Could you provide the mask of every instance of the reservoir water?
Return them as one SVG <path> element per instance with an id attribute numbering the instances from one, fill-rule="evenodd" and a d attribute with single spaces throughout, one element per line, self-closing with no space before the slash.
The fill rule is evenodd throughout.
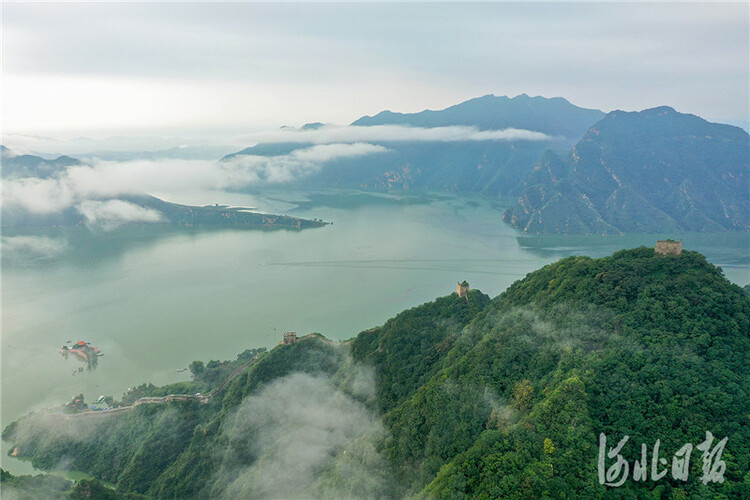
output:
<path id="1" fill-rule="evenodd" d="M 501 222 L 501 210 L 514 200 L 494 200 L 445 194 L 397 196 L 338 191 L 252 194 L 202 193 L 168 201 L 201 204 L 218 202 L 334 222 L 326 227 L 299 231 L 164 228 L 159 226 L 124 227 L 110 231 L 82 228 L 5 232 L 3 236 L 2 289 L 2 426 L 37 408 L 60 405 L 81 392 L 92 402 L 100 395 L 120 396 L 131 386 L 150 381 L 157 385 L 189 379 L 189 371 L 177 372 L 194 360 L 232 359 L 246 348 L 276 345 L 285 331 L 319 332 L 333 339 L 346 339 L 383 322 L 400 311 L 455 291 L 456 282 L 464 280 L 493 297 L 533 270 L 567 255 L 605 256 L 621 248 L 653 244 L 658 237 L 682 237 L 684 248 L 701 251 L 736 284 L 750 284 L 750 237 L 747 233 L 646 235 L 615 237 L 525 236 Z M 67 341 L 85 340 L 105 352 L 96 370 L 78 373 L 79 362 L 61 357 L 57 350 Z M 30 465 L 7 457 L 8 443 L 3 443 L 2 466 L 14 473 L 30 473 Z"/>

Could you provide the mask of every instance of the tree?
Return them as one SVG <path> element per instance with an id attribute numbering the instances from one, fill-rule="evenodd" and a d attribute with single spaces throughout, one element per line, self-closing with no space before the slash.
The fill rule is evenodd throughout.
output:
<path id="1" fill-rule="evenodd" d="M 511 400 L 511 405 L 519 410 L 526 411 L 530 409 L 531 404 L 534 394 L 534 390 L 531 381 L 527 379 L 524 379 L 514 384 Z"/>
<path id="2" fill-rule="evenodd" d="M 196 361 L 198 360 L 192 362 L 189 366 L 190 371 L 193 376 L 193 377 L 197 377 L 205 371 L 205 367 L 203 362 L 201 361 Z"/>

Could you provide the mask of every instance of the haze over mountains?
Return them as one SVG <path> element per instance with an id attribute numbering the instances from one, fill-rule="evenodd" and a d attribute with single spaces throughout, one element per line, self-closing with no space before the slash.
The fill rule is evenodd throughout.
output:
<path id="1" fill-rule="evenodd" d="M 313 175 L 299 181 L 301 185 L 385 189 L 429 189 L 480 193 L 487 196 L 520 195 L 518 203 L 504 213 L 503 220 L 528 233 L 603 234 L 688 231 L 707 232 L 750 229 L 749 180 L 750 137 L 742 128 L 714 123 L 664 107 L 632 113 L 615 111 L 607 115 L 599 111 L 576 107 L 563 98 L 530 97 L 524 94 L 513 98 L 486 95 L 442 110 L 407 114 L 385 111 L 353 121 L 350 127 L 377 130 L 381 127 L 400 127 L 406 138 L 416 130 L 442 130 L 447 127 L 469 127 L 478 131 L 526 131 L 514 137 L 488 136 L 483 140 L 372 140 L 388 149 L 385 153 L 330 164 Z M 292 142 L 273 142 L 248 148 L 224 159 L 247 155 L 284 155 L 304 145 Z M 359 137 L 367 139 L 367 133 L 358 130 Z"/>
<path id="2" fill-rule="evenodd" d="M 0 146 L 4 187 L 4 201 L 2 215 L 2 227 L 94 226 L 106 229 L 113 229 L 125 224 L 165 224 L 183 226 L 281 227 L 298 229 L 324 226 L 324 222 L 301 219 L 282 215 L 263 214 L 241 207 L 228 207 L 223 205 L 193 206 L 171 203 L 143 193 L 133 193 L 126 190 L 118 191 L 118 186 L 111 186 L 108 191 L 95 191 L 90 181 L 66 182 L 69 168 L 74 167 L 95 171 L 91 166 L 77 159 L 63 155 L 51 161 L 35 155 L 17 155 L 4 146 Z M 39 198 L 48 197 L 47 203 L 17 199 L 25 195 L 32 195 Z M 70 193 L 76 189 L 81 191 L 90 190 L 85 195 Z"/>
<path id="3" fill-rule="evenodd" d="M 531 97 L 523 93 L 513 98 L 490 95 L 472 99 L 439 111 L 427 110 L 417 113 L 406 114 L 383 111 L 372 117 L 366 116 L 354 121 L 351 125 L 360 126 L 389 125 L 402 125 L 414 127 L 437 127 L 453 125 L 475 126 L 482 130 L 499 130 L 510 128 L 537 131 L 552 136 L 558 136 L 574 140 L 582 135 L 591 124 L 604 117 L 604 113 L 598 110 L 577 107 L 562 97 L 548 98 L 539 96 Z"/>
<path id="4" fill-rule="evenodd" d="M 344 128 L 316 122 L 297 128 L 283 127 L 279 130 L 249 135 L 245 138 L 254 145 L 222 158 L 219 163 L 204 162 L 198 173 L 224 190 L 253 190 L 276 183 L 295 188 L 352 188 L 384 191 L 423 190 L 475 193 L 490 197 L 519 196 L 518 203 L 504 213 L 503 220 L 527 233 L 600 234 L 690 231 L 745 231 L 750 229 L 750 136 L 741 128 L 717 124 L 664 107 L 632 113 L 617 111 L 609 113 L 577 107 L 563 98 L 530 97 L 525 94 L 514 97 L 487 95 L 440 110 L 406 114 L 389 111 L 359 118 Z M 3 179 L 24 178 L 52 179 L 80 162 L 64 155 L 52 161 L 28 155 L 15 156 L 3 148 Z M 191 179 L 188 169 L 181 177 Z M 132 154 L 122 159 L 139 158 Z"/>
<path id="5" fill-rule="evenodd" d="M 307 133 L 288 134 L 294 141 L 285 142 L 280 138 L 271 143 L 260 143 L 223 159 L 227 160 L 250 155 L 280 155 L 309 146 L 327 134 L 334 140 L 346 141 L 347 137 L 384 146 L 387 151 L 374 155 L 363 156 L 355 161 L 335 161 L 327 163 L 324 169 L 299 181 L 302 186 L 349 187 L 372 189 L 419 189 L 476 192 L 491 196 L 519 194 L 525 174 L 547 148 L 566 151 L 577 141 L 591 124 L 605 115 L 600 111 L 577 107 L 561 98 L 530 97 L 523 94 L 513 98 L 490 95 L 469 100 L 443 110 L 406 114 L 384 111 L 372 117 L 366 116 L 354 121 L 346 130 L 332 131 L 317 124 L 311 133 L 309 125 L 302 127 Z"/>
<path id="6" fill-rule="evenodd" d="M 80 160 L 63 155 L 52 160 L 48 160 L 38 156 L 25 154 L 17 155 L 3 145 L 0 145 L 0 157 L 2 168 L 2 178 L 27 178 L 31 177 L 40 178 L 50 178 L 70 166 L 81 164 Z"/>

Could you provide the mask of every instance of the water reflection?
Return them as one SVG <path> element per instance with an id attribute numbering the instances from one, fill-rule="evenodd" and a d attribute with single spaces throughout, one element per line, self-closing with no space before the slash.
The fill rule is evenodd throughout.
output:
<path id="1" fill-rule="evenodd" d="M 90 342 L 80 341 L 74 344 L 70 340 L 61 346 L 60 353 L 66 361 L 71 356 L 75 359 L 81 362 L 86 366 L 86 370 L 93 370 L 98 366 L 99 358 L 104 355 L 99 348 L 91 345 Z M 83 372 L 83 367 L 78 367 L 78 369 L 73 371 L 73 375 Z M 69 346 L 66 344 L 72 344 Z"/>
<path id="2" fill-rule="evenodd" d="M 204 235 L 252 231 L 282 231 L 295 233 L 303 230 L 295 228 L 280 227 L 272 228 L 260 228 L 196 227 L 183 227 L 163 225 L 134 225 L 119 227 L 109 231 L 94 229 L 83 226 L 67 227 L 21 228 L 11 228 L 3 230 L 2 243 L 2 265 L 5 269 L 14 268 L 49 266 L 64 262 L 75 265 L 88 266 L 107 260 L 116 260 L 128 251 L 138 248 L 146 249 L 156 247 L 164 240 L 179 237 L 194 240 Z M 325 228 L 310 228 L 305 230 L 325 230 Z"/>

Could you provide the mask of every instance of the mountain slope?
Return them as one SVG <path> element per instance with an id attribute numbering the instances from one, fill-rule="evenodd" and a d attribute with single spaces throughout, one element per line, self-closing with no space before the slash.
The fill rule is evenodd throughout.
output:
<path id="1" fill-rule="evenodd" d="M 598 496 L 596 457 L 599 432 L 607 434 L 611 447 L 625 435 L 631 436 L 622 454 L 631 462 L 639 456 L 641 442 L 651 451 L 657 438 L 667 459 L 685 443 L 702 443 L 706 430 L 730 439 L 734 463 L 727 462 L 736 496 L 748 486 L 744 473 L 748 458 L 748 424 L 741 421 L 747 413 L 750 376 L 746 363 L 731 353 L 750 348 L 750 306 L 713 266 L 696 253 L 685 253 L 678 258 L 664 258 L 645 248 L 620 252 L 606 259 L 569 258 L 547 267 L 514 284 L 495 304 L 495 311 L 471 325 L 484 333 L 484 338 L 457 363 L 447 378 L 469 386 L 492 374 L 489 385 L 500 398 L 477 442 L 442 469 L 427 491 L 440 497 L 452 496 L 457 491 L 474 495 L 539 497 L 546 493 L 557 498 L 576 492 L 577 496 Z M 698 479 L 701 471 L 694 463 L 688 484 L 669 479 L 661 488 L 680 490 L 690 496 L 712 496 Z M 647 492 L 659 487 L 658 483 L 635 484 L 629 480 L 622 488 Z"/>
<path id="2" fill-rule="evenodd" d="M 480 130 L 500 130 L 512 128 L 541 132 L 549 137 L 540 139 L 440 141 L 374 140 L 366 141 L 384 146 L 389 151 L 367 156 L 326 162 L 320 170 L 296 181 L 301 186 L 350 187 L 383 190 L 423 189 L 482 193 L 491 196 L 521 193 L 523 178 L 546 149 L 566 151 L 582 136 L 589 126 L 604 116 L 603 112 L 578 107 L 561 98 L 530 97 L 524 94 L 513 98 L 488 96 L 473 99 L 439 111 L 425 111 L 413 114 L 404 114 L 384 111 L 373 117 L 363 117 L 350 124 L 362 128 L 385 125 L 432 128 L 454 126 L 475 127 Z M 223 161 L 238 160 L 245 155 L 268 156 L 282 156 L 311 146 L 311 143 L 287 143 L 265 144 L 261 143 L 224 157 Z M 316 130 L 322 128 L 321 124 L 307 124 L 302 130 Z"/>
<path id="3" fill-rule="evenodd" d="M 527 179 L 518 204 L 506 211 L 503 218 L 513 226 L 531 233 L 598 233 L 749 230 L 750 226 L 750 138 L 744 130 L 733 126 L 711 123 L 693 115 L 679 113 L 667 106 L 636 112 L 613 112 L 592 127 L 578 143 L 568 158 L 563 160 L 552 154 L 545 154 Z"/>
<path id="4" fill-rule="evenodd" d="M 402 313 L 381 327 L 363 332 L 347 344 L 336 344 L 314 334 L 266 353 L 206 405 L 190 402 L 140 406 L 128 413 L 100 419 L 93 443 L 62 427 L 53 433 L 28 417 L 6 428 L 4 438 L 14 442 L 39 465 L 54 463 L 63 456 L 76 467 L 105 475 L 122 489 L 162 498 L 204 498 L 285 496 L 380 498 L 416 495 L 427 498 L 648 498 L 746 498 L 750 488 L 750 369 L 744 353 L 750 352 L 750 298 L 698 253 L 687 251 L 678 256 L 662 256 L 643 246 L 600 259 L 569 257 L 529 274 L 490 302 L 476 290 L 467 301 L 453 294 Z M 659 456 L 669 460 L 686 442 L 698 447 L 709 430 L 716 438 L 711 447 L 726 436 L 724 483 L 702 481 L 701 451 L 694 449 L 686 480 L 673 478 L 669 462 L 655 469 L 668 471 L 662 479 L 633 480 L 633 464 L 646 444 L 649 460 L 657 439 L 660 443 Z M 598 479 L 599 439 L 603 432 L 610 448 L 628 435 L 622 451 L 631 475 L 617 488 L 603 486 Z M 310 439 L 323 435 L 322 447 Z"/>

